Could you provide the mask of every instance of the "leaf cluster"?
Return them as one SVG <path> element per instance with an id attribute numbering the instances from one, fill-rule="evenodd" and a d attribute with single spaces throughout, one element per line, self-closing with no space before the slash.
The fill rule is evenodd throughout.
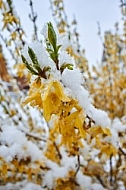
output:
<path id="1" fill-rule="evenodd" d="M 41 69 L 41 68 L 36 55 L 32 48 L 28 47 L 28 52 L 30 59 L 31 57 L 32 64 L 29 64 L 26 58 L 22 55 L 21 55 L 23 63 L 25 64 L 27 68 L 32 74 L 37 75 L 41 77 L 46 79 L 47 78 L 46 73 L 48 71 L 51 69 L 48 65 L 48 67 L 44 67 L 44 69 Z"/>

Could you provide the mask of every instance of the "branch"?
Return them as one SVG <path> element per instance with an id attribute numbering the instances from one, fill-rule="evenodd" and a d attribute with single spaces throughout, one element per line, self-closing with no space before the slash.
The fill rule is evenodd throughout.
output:
<path id="1" fill-rule="evenodd" d="M 119 147 L 119 151 L 126 157 L 126 154 L 121 147 Z"/>
<path id="2" fill-rule="evenodd" d="M 80 168 L 80 155 L 77 155 L 78 166 L 77 167 L 76 171 L 74 175 L 74 178 L 76 176 Z"/>
<path id="3" fill-rule="evenodd" d="M 111 155 L 110 158 L 110 184 L 112 184 L 113 180 L 113 175 L 112 162 L 112 156 L 114 155 Z"/>
<path id="4" fill-rule="evenodd" d="M 107 184 L 106 186 L 105 184 L 99 175 L 96 175 L 96 177 L 97 179 L 104 188 L 107 188 Z"/>
<path id="5" fill-rule="evenodd" d="M 0 37 L 1 39 L 4 43 L 7 48 L 7 49 L 12 57 L 13 59 L 14 61 L 15 59 L 15 57 L 13 52 L 9 47 L 7 43 L 7 41 L 0 32 Z"/>
<path id="6" fill-rule="evenodd" d="M 120 7 L 126 6 L 126 1 L 123 2 L 123 0 L 120 0 L 121 4 L 120 6 L 122 6 Z"/>
<path id="7" fill-rule="evenodd" d="M 21 132 L 24 132 L 26 135 L 27 136 L 31 137 L 37 140 L 46 142 L 46 140 L 37 136 L 34 135 L 23 131 Z"/>
<path id="8" fill-rule="evenodd" d="M 59 150 L 55 142 L 54 141 L 54 145 L 58 154 L 59 159 L 62 159 L 62 155 L 61 155 Z"/>
<path id="9" fill-rule="evenodd" d="M 34 11 L 33 4 L 32 0 L 29 0 L 29 4 L 31 9 L 31 14 L 29 14 L 29 17 L 32 22 L 33 22 L 34 32 L 34 36 L 35 40 L 38 40 L 37 27 L 36 23 L 37 15 Z"/>

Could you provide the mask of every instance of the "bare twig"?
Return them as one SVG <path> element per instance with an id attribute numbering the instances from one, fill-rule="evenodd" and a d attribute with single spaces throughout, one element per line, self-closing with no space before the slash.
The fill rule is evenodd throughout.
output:
<path id="1" fill-rule="evenodd" d="M 38 40 L 37 27 L 36 23 L 37 17 L 37 15 L 34 11 L 33 4 L 32 0 L 29 0 L 29 4 L 31 9 L 31 14 L 29 14 L 29 17 L 32 22 L 33 22 L 34 32 L 34 39 L 37 40 Z"/>
<path id="2" fill-rule="evenodd" d="M 78 166 L 77 167 L 76 171 L 74 175 L 74 178 L 76 176 L 80 168 L 80 155 L 77 155 Z"/>
<path id="3" fill-rule="evenodd" d="M 59 150 L 55 142 L 54 141 L 54 145 L 58 154 L 59 159 L 62 159 L 62 155 L 61 155 Z"/>
<path id="4" fill-rule="evenodd" d="M 126 154 L 121 147 L 119 147 L 119 151 L 126 157 Z"/>
<path id="5" fill-rule="evenodd" d="M 101 31 L 101 27 L 99 22 L 97 22 L 98 30 L 98 35 L 100 40 L 103 47 L 104 49 L 104 44 Z"/>
<path id="6" fill-rule="evenodd" d="M 14 54 L 10 48 L 9 47 L 7 43 L 7 41 L 0 32 L 0 37 L 1 39 L 4 43 L 6 47 L 13 59 L 14 61 L 15 59 L 15 58 Z"/>
<path id="7" fill-rule="evenodd" d="M 107 184 L 106 186 L 105 184 L 99 175 L 96 175 L 96 177 L 97 179 L 104 188 L 107 188 Z"/>
<path id="8" fill-rule="evenodd" d="M 37 136 L 36 136 L 33 134 L 32 134 L 22 131 L 23 132 L 27 135 L 26 136 L 32 137 L 33 138 L 37 140 L 46 142 L 46 140 Z"/>
<path id="9" fill-rule="evenodd" d="M 110 158 L 110 182 L 111 186 L 113 182 L 113 174 L 112 161 L 112 156 L 114 155 L 111 155 Z"/>
<path id="10" fill-rule="evenodd" d="M 122 1 L 124 0 L 120 0 L 121 4 L 120 6 L 122 6 L 120 7 L 126 6 L 126 0 Z"/>

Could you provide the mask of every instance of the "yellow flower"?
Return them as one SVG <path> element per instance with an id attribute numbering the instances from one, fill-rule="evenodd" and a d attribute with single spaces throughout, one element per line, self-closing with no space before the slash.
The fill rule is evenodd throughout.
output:
<path id="1" fill-rule="evenodd" d="M 43 107 L 43 113 L 46 120 L 47 121 L 49 121 L 51 117 L 52 114 L 57 114 L 60 109 L 60 108 L 62 104 L 62 102 L 67 102 L 71 100 L 65 95 L 65 94 L 63 90 L 63 88 L 59 82 L 57 81 L 51 81 L 43 96 L 42 95 Z"/>

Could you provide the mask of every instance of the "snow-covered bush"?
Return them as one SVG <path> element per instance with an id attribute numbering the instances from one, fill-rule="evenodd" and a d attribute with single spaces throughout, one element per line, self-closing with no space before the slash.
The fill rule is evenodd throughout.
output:
<path id="1" fill-rule="evenodd" d="M 86 61 L 79 49 L 79 45 L 75 42 L 79 40 L 71 37 L 76 35 L 67 30 L 66 26 L 60 16 L 58 18 L 58 29 L 53 26 L 51 22 L 44 24 L 42 32 L 43 37 L 41 41 L 35 41 L 30 44 L 26 44 L 22 51 L 21 55 L 23 63 L 16 66 L 20 77 L 25 76 L 30 88 L 27 93 L 27 91 L 20 90 L 17 81 L 12 76 L 8 83 L 0 79 L 0 174 L 0 190 L 20 189 L 25 190 L 29 189 L 38 190 L 42 189 L 49 190 L 75 190 L 88 190 L 117 189 L 124 190 L 126 186 L 126 171 L 125 156 L 126 158 L 125 148 L 126 126 L 125 115 L 121 115 L 121 119 L 117 114 L 111 116 L 110 111 L 101 105 L 109 105 L 110 101 L 104 101 L 103 94 L 100 98 L 101 88 L 105 77 L 97 78 L 98 70 L 94 69 L 95 74 L 95 78 L 91 77 Z M 3 14 L 4 29 L 9 26 L 11 31 L 20 26 L 20 21 L 13 9 L 11 1 L 0 1 L 0 9 L 7 14 Z M 21 43 L 24 44 L 23 31 L 22 29 L 12 35 L 8 45 L 17 41 L 21 41 L 16 51 L 16 61 L 19 61 L 19 50 L 22 48 Z M 65 9 L 57 10 L 64 2 L 62 1 L 52 1 L 58 12 Z M 124 88 L 121 102 L 121 106 L 125 93 Z M 122 59 L 125 59 L 124 51 Z M 125 79 L 123 76 L 123 82 L 125 85 Z"/>

